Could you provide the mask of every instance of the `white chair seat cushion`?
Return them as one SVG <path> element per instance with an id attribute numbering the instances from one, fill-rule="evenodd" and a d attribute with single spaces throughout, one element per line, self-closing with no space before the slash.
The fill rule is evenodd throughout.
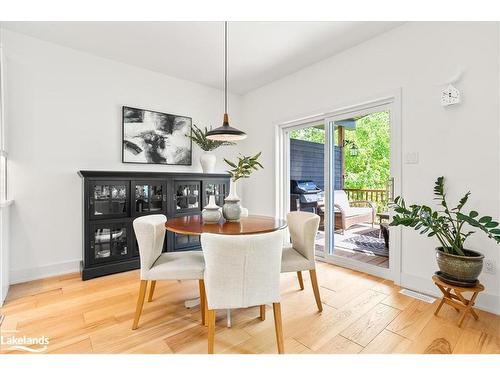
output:
<path id="1" fill-rule="evenodd" d="M 153 280 L 163 280 L 167 279 L 178 280 L 188 280 L 203 279 L 203 275 L 205 266 L 203 254 L 201 251 L 187 251 L 183 252 L 162 253 L 149 270 L 144 275 L 146 279 Z"/>
<path id="2" fill-rule="evenodd" d="M 314 262 L 311 262 L 292 247 L 291 246 L 287 246 L 283 248 L 282 255 L 281 272 L 294 272 L 298 271 L 314 269 Z"/>
<path id="3" fill-rule="evenodd" d="M 357 216 L 368 215 L 372 215 L 373 211 L 371 207 L 351 207 L 347 209 L 346 214 L 347 217 Z"/>

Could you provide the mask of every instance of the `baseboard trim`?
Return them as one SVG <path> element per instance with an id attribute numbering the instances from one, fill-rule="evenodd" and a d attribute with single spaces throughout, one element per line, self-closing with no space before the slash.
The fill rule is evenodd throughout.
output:
<path id="1" fill-rule="evenodd" d="M 402 273 L 401 276 L 401 286 L 405 288 L 428 294 L 432 296 L 440 298 L 442 294 L 432 281 L 430 277 L 428 279 L 414 275 Z M 495 314 L 500 315 L 500 309 L 499 296 L 487 293 L 487 292 L 480 293 L 477 299 L 475 306 L 479 309 Z"/>
<path id="2" fill-rule="evenodd" d="M 33 268 L 18 269 L 14 269 L 10 271 L 10 284 L 12 285 L 20 283 L 25 282 L 41 279 L 49 277 L 61 275 L 80 271 L 80 267 L 81 259 L 77 259 L 79 260 L 75 260 L 57 263 L 45 265 Z"/>

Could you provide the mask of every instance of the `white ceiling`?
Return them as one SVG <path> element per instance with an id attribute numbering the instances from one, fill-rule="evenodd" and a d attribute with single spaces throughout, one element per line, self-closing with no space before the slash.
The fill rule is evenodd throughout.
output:
<path id="1" fill-rule="evenodd" d="M 223 88 L 223 22 L 2 22 L 5 28 L 44 40 L 114 60 L 144 68 L 171 76 L 196 82 L 217 88 Z M 262 86 L 335 54 L 400 25 L 402 22 L 229 22 L 229 91 L 242 94 Z"/>

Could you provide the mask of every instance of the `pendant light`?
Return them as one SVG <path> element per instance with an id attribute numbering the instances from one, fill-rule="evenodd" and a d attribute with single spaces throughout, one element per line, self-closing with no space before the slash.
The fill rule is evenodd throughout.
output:
<path id="1" fill-rule="evenodd" d="M 211 140 L 222 141 L 237 141 L 245 139 L 247 135 L 244 132 L 229 125 L 229 121 L 227 107 L 228 96 L 227 87 L 227 22 L 226 20 L 224 23 L 224 87 L 224 110 L 223 125 L 208 132 L 206 137 Z"/>

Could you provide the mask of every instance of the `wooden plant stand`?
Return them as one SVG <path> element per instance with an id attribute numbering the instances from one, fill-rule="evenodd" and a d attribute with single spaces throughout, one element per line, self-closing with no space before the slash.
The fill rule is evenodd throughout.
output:
<path id="1" fill-rule="evenodd" d="M 473 287 L 462 287 L 446 283 L 434 275 L 432 278 L 433 281 L 443 294 L 443 296 L 434 314 L 436 317 L 444 303 L 445 303 L 453 307 L 458 312 L 462 311 L 461 315 L 458 322 L 458 326 L 461 327 L 468 312 L 473 316 L 475 320 L 480 319 L 473 308 L 476 299 L 479 293 L 484 290 L 484 286 L 479 283 Z M 472 296 L 468 299 L 463 296 L 463 292 L 471 292 Z"/>

